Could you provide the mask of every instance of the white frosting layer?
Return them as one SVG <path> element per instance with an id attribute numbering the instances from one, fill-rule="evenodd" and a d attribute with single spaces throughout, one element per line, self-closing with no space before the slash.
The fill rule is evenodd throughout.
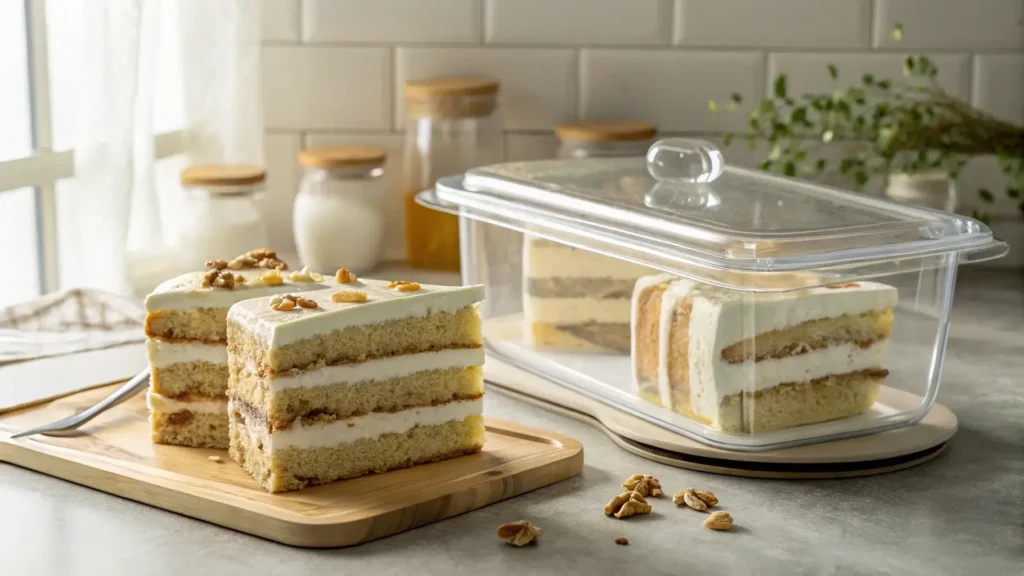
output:
<path id="1" fill-rule="evenodd" d="M 438 425 L 453 421 L 460 421 L 472 416 L 482 414 L 483 400 L 479 398 L 474 400 L 456 401 L 437 406 L 419 407 L 392 413 L 374 413 L 330 422 L 307 425 L 298 421 L 286 430 L 278 430 L 269 435 L 264 427 L 246 426 L 246 433 L 262 441 L 265 453 L 294 448 L 307 449 L 339 446 L 364 439 L 376 438 L 386 434 L 405 433 L 416 427 Z"/>
<path id="2" fill-rule="evenodd" d="M 227 320 L 239 324 L 269 347 L 279 347 L 298 342 L 317 335 L 354 326 L 375 324 L 444 312 L 453 313 L 484 299 L 484 286 L 451 287 L 447 286 L 421 285 L 420 290 L 405 292 L 387 288 L 388 281 L 361 279 L 356 282 L 318 291 L 305 293 L 303 297 L 316 301 L 319 306 L 314 309 L 298 308 L 285 312 L 274 311 L 271 307 L 271 297 L 257 298 L 238 303 L 230 308 Z M 359 303 L 336 303 L 331 300 L 331 295 L 340 290 L 363 290 L 368 296 L 368 301 Z"/>
<path id="3" fill-rule="evenodd" d="M 784 383 L 804 382 L 830 375 L 882 368 L 888 348 L 888 341 L 880 341 L 863 350 L 853 342 L 778 359 L 768 359 L 757 362 L 728 363 L 720 356 L 724 349 L 743 340 L 768 332 L 793 327 L 808 321 L 882 310 L 896 306 L 897 289 L 880 283 L 861 282 L 854 286 L 829 288 L 823 287 L 780 293 L 751 293 L 717 288 L 683 279 L 673 281 L 663 295 L 659 323 L 659 394 L 664 406 L 672 406 L 672 386 L 668 371 L 669 357 L 677 351 L 670 349 L 670 337 L 675 315 L 687 298 L 691 304 L 688 327 L 688 372 L 690 408 L 696 415 L 718 422 L 718 407 L 724 398 L 739 393 L 769 389 Z"/>
<path id="4" fill-rule="evenodd" d="M 299 372 L 266 380 L 271 393 L 291 389 L 310 388 L 341 384 L 354 384 L 371 381 L 386 380 L 407 376 L 418 372 L 459 367 L 482 366 L 485 359 L 484 347 L 465 349 L 451 349 L 375 359 L 357 363 L 323 367 L 316 370 Z"/>
<path id="5" fill-rule="evenodd" d="M 524 313 L 527 322 L 537 322 L 553 324 L 579 324 L 589 322 L 616 323 L 624 324 L 629 322 L 631 311 L 631 303 L 628 299 L 564 298 L 542 298 L 527 296 L 524 302 L 525 306 Z"/>
<path id="6" fill-rule="evenodd" d="M 276 294 L 301 292 L 324 289 L 334 284 L 332 276 L 325 276 L 322 282 L 293 282 L 288 279 L 289 271 L 282 271 L 285 283 L 275 286 L 268 286 L 258 280 L 268 269 L 242 269 L 230 272 L 240 274 L 247 280 L 242 284 L 236 284 L 233 289 L 211 287 L 207 288 L 202 287 L 202 280 L 207 271 L 189 272 L 161 283 L 145 300 L 146 311 L 165 310 L 185 310 L 199 308 L 223 309 L 243 300 Z"/>
<path id="7" fill-rule="evenodd" d="M 161 368 L 184 362 L 206 362 L 214 364 L 228 364 L 228 358 L 227 345 L 218 343 L 188 342 L 171 342 L 150 338 L 147 342 L 147 351 L 149 363 L 154 367 Z"/>
<path id="8" fill-rule="evenodd" d="M 189 411 L 195 413 L 220 413 L 227 417 L 228 402 L 226 398 L 209 399 L 187 402 L 174 399 L 150 391 L 147 395 L 147 404 L 151 412 L 169 413 L 173 413 L 181 411 Z"/>
<path id="9" fill-rule="evenodd" d="M 630 280 L 655 273 L 653 269 L 641 265 L 590 251 L 559 244 L 542 243 L 531 236 L 524 243 L 524 276 L 532 278 L 605 278 Z"/>

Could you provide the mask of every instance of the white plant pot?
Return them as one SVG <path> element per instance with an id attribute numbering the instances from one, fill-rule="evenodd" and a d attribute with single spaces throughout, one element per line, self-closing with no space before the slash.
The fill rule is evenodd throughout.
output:
<path id="1" fill-rule="evenodd" d="M 946 172 L 938 171 L 909 174 L 905 173 L 890 173 L 885 191 L 886 198 L 903 203 L 950 212 L 954 212 L 957 206 L 957 199 L 955 183 Z"/>

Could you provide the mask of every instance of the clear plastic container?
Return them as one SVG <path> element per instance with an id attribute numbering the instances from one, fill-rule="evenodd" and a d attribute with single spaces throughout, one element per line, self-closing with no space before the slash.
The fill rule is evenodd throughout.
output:
<path id="1" fill-rule="evenodd" d="M 268 245 L 268 232 L 261 204 L 266 173 L 264 169 L 256 166 L 228 165 L 197 165 L 181 171 L 180 180 L 186 195 L 183 213 L 189 216 L 180 220 L 178 233 L 179 265 L 184 269 L 202 269 L 204 262 L 211 259 L 231 259 L 254 248 Z"/>
<path id="2" fill-rule="evenodd" d="M 656 133 L 655 126 L 644 122 L 587 121 L 586 122 L 563 124 L 557 126 L 555 132 L 561 142 L 555 156 L 562 158 L 618 157 L 644 156 Z"/>
<path id="3" fill-rule="evenodd" d="M 934 403 L 939 385 L 958 264 L 1003 256 L 1007 249 L 982 223 L 963 216 L 903 205 L 805 182 L 724 165 L 722 154 L 707 142 L 664 140 L 653 145 L 646 158 L 545 160 L 488 166 L 442 180 L 419 201 L 477 223 L 473 237 L 463 238 L 464 282 L 486 284 L 489 293 L 482 309 L 487 354 L 671 431 L 719 447 L 740 450 L 764 450 L 854 436 L 906 426 L 922 419 Z"/>
<path id="4" fill-rule="evenodd" d="M 412 267 L 436 270 L 460 271 L 459 225 L 457 219 L 449 215 L 425 209 L 415 202 L 416 193 L 432 187 L 436 179 L 480 166 L 500 162 L 503 158 L 503 125 L 498 102 L 499 84 L 496 80 L 481 78 L 437 78 L 409 82 L 405 85 L 406 115 L 403 175 L 405 189 L 405 207 L 408 261 Z"/>

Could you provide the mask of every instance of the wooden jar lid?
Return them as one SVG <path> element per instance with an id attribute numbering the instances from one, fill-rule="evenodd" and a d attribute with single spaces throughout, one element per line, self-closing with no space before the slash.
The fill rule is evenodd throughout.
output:
<path id="1" fill-rule="evenodd" d="M 630 121 L 588 121 L 584 122 L 561 124 L 557 126 L 555 132 L 562 141 L 593 142 L 619 142 L 648 140 L 654 137 L 656 133 L 656 127 L 646 122 Z"/>
<path id="2" fill-rule="evenodd" d="M 421 99 L 498 94 L 500 84 L 497 80 L 486 78 L 457 77 L 407 81 L 405 85 L 405 95 L 407 99 Z"/>
<path id="3" fill-rule="evenodd" d="M 494 113 L 500 84 L 497 80 L 486 78 L 436 78 L 432 79 L 411 81 L 405 83 L 406 112 L 409 117 L 431 117 L 449 119 L 486 117 Z"/>
<path id="4" fill-rule="evenodd" d="M 266 172 L 262 167 L 247 165 L 212 165 L 197 165 L 186 168 L 180 174 L 180 181 L 182 185 L 192 187 L 215 186 L 238 186 L 255 185 L 265 182 Z"/>
<path id="5" fill-rule="evenodd" d="M 313 148 L 301 150 L 298 155 L 299 162 L 306 167 L 315 168 L 326 168 L 363 165 L 368 166 L 380 166 L 385 162 L 387 155 L 385 150 L 379 147 L 362 145 L 338 145 Z"/>

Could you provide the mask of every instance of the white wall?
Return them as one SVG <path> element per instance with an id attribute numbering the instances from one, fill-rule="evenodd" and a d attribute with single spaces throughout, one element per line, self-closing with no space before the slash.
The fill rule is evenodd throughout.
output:
<path id="1" fill-rule="evenodd" d="M 264 0 L 263 80 L 273 244 L 283 250 L 291 246 L 291 203 L 301 172 L 294 159 L 300 147 L 330 143 L 369 143 L 383 146 L 393 155 L 389 167 L 396 199 L 402 143 L 402 86 L 407 79 L 459 74 L 489 75 L 501 80 L 509 159 L 551 156 L 556 145 L 551 129 L 560 122 L 592 118 L 622 118 L 652 121 L 664 132 L 712 135 L 744 126 L 744 115 L 709 114 L 706 101 L 740 91 L 748 104 L 760 100 L 778 72 L 788 73 L 791 92 L 827 89 L 826 63 L 836 63 L 842 75 L 898 76 L 907 51 L 930 53 L 941 68 L 941 83 L 948 91 L 1006 119 L 1024 123 L 1024 0 L 466 0 Z M 968 214 L 978 186 L 1000 190 L 1001 177 L 994 162 L 980 161 L 967 168 L 958 186 Z M 1006 201 L 996 208 L 997 231 L 1024 243 L 1024 229 L 1015 205 Z M 386 248 L 388 258 L 401 258 L 404 250 L 400 210 L 393 214 Z M 761 159 L 742 145 L 725 149 L 727 161 L 749 165 Z M 896 22 L 904 24 L 905 38 L 897 46 L 889 35 Z"/>

